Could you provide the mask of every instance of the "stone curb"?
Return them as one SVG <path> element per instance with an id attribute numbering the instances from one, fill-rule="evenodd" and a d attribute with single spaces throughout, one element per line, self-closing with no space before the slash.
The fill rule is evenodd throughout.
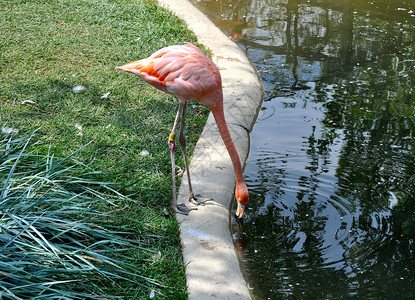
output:
<path id="1" fill-rule="evenodd" d="M 183 256 L 186 267 L 186 276 L 189 294 L 189 299 L 252 299 L 242 274 L 229 229 L 230 214 L 229 209 L 234 194 L 235 176 L 232 164 L 228 153 L 220 136 L 211 113 L 192 155 L 190 166 L 191 177 L 194 193 L 215 199 L 196 211 L 189 212 L 189 216 L 177 215 L 180 226 Z M 186 21 L 188 28 L 196 34 L 199 42 L 211 49 L 213 60 L 220 70 L 223 84 L 225 117 L 243 166 L 247 158 L 249 149 L 249 133 L 252 128 L 262 101 L 262 87 L 255 70 L 243 51 L 214 25 L 210 20 L 187 0 L 158 0 L 158 3 Z M 188 186 L 186 176 L 183 176 L 182 183 L 179 190 L 178 202 L 188 202 Z"/>

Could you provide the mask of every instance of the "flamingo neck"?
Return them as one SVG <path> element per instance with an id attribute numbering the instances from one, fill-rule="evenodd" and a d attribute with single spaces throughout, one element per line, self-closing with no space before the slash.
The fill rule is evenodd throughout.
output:
<path id="1" fill-rule="evenodd" d="M 212 107 L 211 109 L 221 136 L 224 143 L 230 156 L 234 168 L 236 179 L 236 186 L 245 185 L 243 177 L 243 173 L 239 156 L 230 134 L 224 115 L 223 108 Z"/>

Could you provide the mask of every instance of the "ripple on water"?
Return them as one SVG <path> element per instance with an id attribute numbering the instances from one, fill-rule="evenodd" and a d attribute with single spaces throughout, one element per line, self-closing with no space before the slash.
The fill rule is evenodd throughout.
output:
<path id="1" fill-rule="evenodd" d="M 299 289 L 303 280 L 311 281 L 318 276 L 330 276 L 334 280 L 343 281 L 348 294 L 353 294 L 353 290 L 358 284 L 350 279 L 361 275 L 362 266 L 369 268 L 376 263 L 377 251 L 390 241 L 391 224 L 387 221 L 391 213 L 381 210 L 366 215 L 362 210 L 358 195 L 346 198 L 341 195 L 350 195 L 350 190 L 346 193 L 338 182 L 334 172 L 329 165 L 326 172 L 316 170 L 301 170 L 297 164 L 304 164 L 305 156 L 298 148 L 298 155 L 292 154 L 296 151 L 282 153 L 265 146 L 250 158 L 258 162 L 245 171 L 251 195 L 251 201 L 247 211 L 243 226 L 249 241 L 244 252 L 245 267 L 255 263 L 255 272 L 261 269 L 264 274 L 254 274 L 250 278 L 260 277 L 266 273 L 273 278 L 276 293 L 299 294 L 293 290 Z M 254 260 L 256 256 L 261 256 L 261 261 Z M 307 279 L 301 274 L 308 274 Z M 254 285 L 262 285 L 257 281 Z M 236 241 L 238 235 L 233 235 Z"/>

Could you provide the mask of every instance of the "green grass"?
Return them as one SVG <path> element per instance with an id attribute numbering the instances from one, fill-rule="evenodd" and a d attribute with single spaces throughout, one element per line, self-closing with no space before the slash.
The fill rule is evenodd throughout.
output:
<path id="1" fill-rule="evenodd" d="M 98 174 L 72 158 L 74 154 L 61 160 L 50 153 L 46 156 L 32 155 L 25 153 L 32 139 L 7 135 L 0 142 L 0 177 L 3 183 L 0 196 L 0 295 L 6 298 L 22 299 L 33 298 L 51 299 L 55 298 L 88 299 L 106 298 L 111 299 L 126 285 L 121 283 L 128 282 L 130 286 L 139 285 L 144 288 L 163 285 L 153 279 L 142 275 L 134 269 L 134 264 L 137 260 L 132 253 L 144 263 L 154 254 L 154 250 L 149 246 L 152 240 L 157 240 L 158 236 L 144 234 L 122 225 L 120 220 L 123 204 L 127 199 L 112 189 L 107 183 L 96 180 Z"/>
<path id="2" fill-rule="evenodd" d="M 162 211 L 170 205 L 171 195 L 170 160 L 167 144 L 167 138 L 173 123 L 178 104 L 175 98 L 158 91 L 131 75 L 114 70 L 115 66 L 147 56 L 159 48 L 169 45 L 195 41 L 194 35 L 186 29 L 181 21 L 156 5 L 153 1 L 115 0 L 10 1 L 0 0 L 0 126 L 5 126 L 19 130 L 19 136 L 28 135 L 37 129 L 35 136 L 36 142 L 28 150 L 30 154 L 44 157 L 51 153 L 59 157 L 67 157 L 85 145 L 91 143 L 77 154 L 77 160 L 90 168 L 104 172 L 96 175 L 99 182 L 114 182 L 117 190 L 128 197 L 116 205 L 121 212 L 120 226 L 131 228 L 145 235 L 158 237 L 149 240 L 149 256 L 144 259 L 135 252 L 131 253 L 129 261 L 141 276 L 157 281 L 157 285 L 132 285 L 126 281 L 120 287 L 114 286 L 114 293 L 132 299 L 144 299 L 154 289 L 158 297 L 182 299 L 186 297 L 184 267 L 180 250 L 178 225 L 174 218 L 165 218 Z M 186 119 L 188 144 L 190 153 L 204 125 L 208 110 L 194 102 L 189 107 Z M 73 86 L 82 85 L 87 89 L 82 93 L 73 93 Z M 149 156 L 139 154 L 147 149 Z M 103 205 L 102 211 L 111 209 Z M 181 157 L 177 155 L 179 165 Z"/>

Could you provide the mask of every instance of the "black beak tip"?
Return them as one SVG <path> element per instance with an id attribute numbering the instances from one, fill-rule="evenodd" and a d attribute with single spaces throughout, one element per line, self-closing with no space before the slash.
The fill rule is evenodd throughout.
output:
<path id="1" fill-rule="evenodd" d="M 235 214 L 237 213 L 234 213 L 233 216 L 234 220 L 238 223 L 243 223 L 243 217 L 240 217 Z"/>

